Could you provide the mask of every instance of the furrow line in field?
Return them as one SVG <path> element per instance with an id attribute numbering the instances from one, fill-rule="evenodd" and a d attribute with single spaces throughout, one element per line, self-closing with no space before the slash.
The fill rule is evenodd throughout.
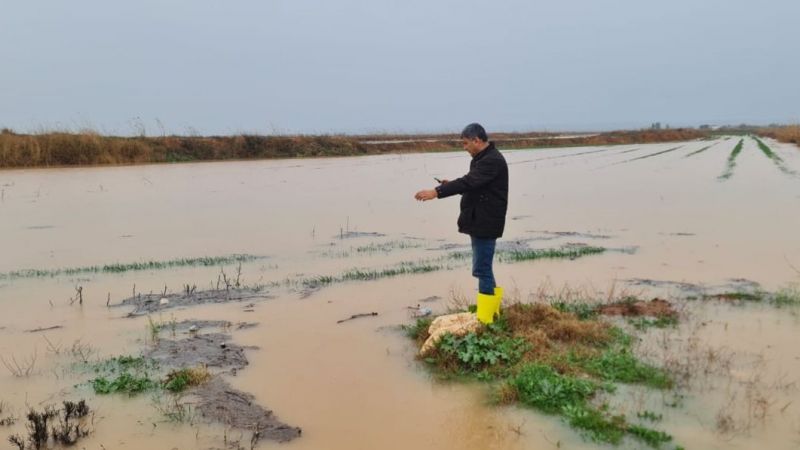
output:
<path id="1" fill-rule="evenodd" d="M 783 159 L 778 155 L 767 145 L 763 141 L 756 137 L 752 137 L 757 143 L 763 154 L 771 160 L 784 174 L 792 176 L 797 177 L 799 174 L 791 168 L 787 167 Z"/>
<path id="2" fill-rule="evenodd" d="M 736 159 L 740 153 L 743 147 L 744 139 L 740 139 L 737 144 L 731 152 L 729 156 L 726 164 L 727 164 L 725 171 L 718 177 L 718 180 L 726 180 L 732 177 L 734 169 L 736 165 Z"/>

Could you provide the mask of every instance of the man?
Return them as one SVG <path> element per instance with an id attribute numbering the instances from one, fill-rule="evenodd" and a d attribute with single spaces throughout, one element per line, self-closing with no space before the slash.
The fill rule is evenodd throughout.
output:
<path id="1" fill-rule="evenodd" d="M 472 275 L 479 279 L 479 292 L 477 297 L 478 319 L 485 323 L 491 323 L 499 310 L 502 294 L 502 288 L 496 286 L 492 265 L 497 239 L 503 235 L 508 198 L 508 167 L 503 156 L 488 139 L 485 129 L 479 123 L 473 123 L 466 126 L 461 134 L 462 146 L 472 156 L 469 173 L 453 181 L 442 180 L 436 188 L 417 192 L 415 197 L 419 202 L 461 194 L 460 213 L 457 224 L 460 232 L 470 235 L 473 253 Z"/>

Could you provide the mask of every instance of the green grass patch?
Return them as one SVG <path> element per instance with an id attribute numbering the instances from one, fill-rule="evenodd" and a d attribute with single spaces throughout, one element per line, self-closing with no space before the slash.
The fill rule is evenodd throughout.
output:
<path id="1" fill-rule="evenodd" d="M 126 371 L 114 377 L 108 378 L 103 376 L 93 379 L 91 383 L 95 393 L 103 395 L 117 393 L 123 393 L 132 396 L 157 388 L 160 384 L 146 375 L 136 375 Z"/>
<path id="2" fill-rule="evenodd" d="M 121 263 L 73 268 L 51 269 L 26 269 L 12 272 L 0 273 L 0 280 L 9 280 L 23 278 L 36 278 L 79 275 L 80 274 L 95 273 L 112 274 L 132 271 L 159 270 L 181 267 L 198 266 L 215 266 L 240 262 L 249 262 L 267 257 L 244 254 L 232 254 L 234 255 L 207 257 L 174 259 L 165 261 L 150 261 L 130 263 Z"/>
<path id="3" fill-rule="evenodd" d="M 402 262 L 392 267 L 381 269 L 350 269 L 336 276 L 326 275 L 302 279 L 299 282 L 304 288 L 313 289 L 336 283 L 351 281 L 369 281 L 409 274 L 416 274 L 432 272 L 444 269 L 446 266 L 438 263 L 438 260 L 425 260 L 421 261 L 410 261 Z"/>
<path id="4" fill-rule="evenodd" d="M 643 384 L 654 388 L 663 389 L 672 387 L 672 382 L 668 374 L 663 370 L 642 362 L 626 347 L 615 347 L 607 350 L 598 356 L 583 359 L 575 358 L 574 362 L 583 368 L 586 372 L 603 380 L 627 383 Z"/>
<path id="5" fill-rule="evenodd" d="M 726 163 L 726 168 L 724 172 L 717 178 L 720 180 L 726 180 L 732 177 L 734 169 L 736 165 L 736 159 L 742 150 L 744 143 L 744 139 L 740 139 L 737 144 L 731 152 Z"/>
<path id="6" fill-rule="evenodd" d="M 800 305 L 800 287 L 796 286 L 792 286 L 781 289 L 772 296 L 771 300 L 774 305 L 780 307 L 796 306 Z"/>
<path id="7" fill-rule="evenodd" d="M 326 250 L 319 253 L 323 256 L 334 258 L 346 258 L 354 256 L 358 256 L 382 254 L 388 254 L 398 250 L 404 250 L 423 247 L 422 243 L 417 241 L 401 240 L 393 240 L 393 241 L 374 243 L 370 243 L 366 245 L 358 246 L 352 246 L 346 249 L 337 250 L 337 249 Z"/>
<path id="8" fill-rule="evenodd" d="M 514 262 L 527 261 L 541 259 L 575 259 L 585 256 L 604 253 L 607 249 L 602 247 L 588 246 L 567 246 L 559 248 L 508 250 L 498 252 L 498 260 L 502 262 Z"/>
<path id="9" fill-rule="evenodd" d="M 509 382 L 515 388 L 520 402 L 551 414 L 562 412 L 565 406 L 581 406 L 594 396 L 601 385 L 596 381 L 563 375 L 556 372 L 554 368 L 543 364 L 531 364 L 523 367 L 515 377 Z"/>
<path id="10" fill-rule="evenodd" d="M 659 448 L 661 445 L 672 441 L 672 436 L 664 432 L 652 429 L 639 425 L 630 425 L 626 428 L 628 433 L 654 448 Z"/>
<path id="11" fill-rule="evenodd" d="M 627 423 L 623 415 L 614 415 L 610 414 L 603 408 L 596 408 L 586 404 L 579 405 L 568 405 L 563 408 L 563 414 L 568 423 L 573 427 L 581 431 L 584 436 L 593 441 L 607 443 L 616 445 L 620 443 L 625 435 L 627 428 Z"/>
<path id="12" fill-rule="evenodd" d="M 160 366 L 155 360 L 143 357 L 125 356 L 118 356 L 90 365 L 90 370 L 99 375 L 89 382 L 96 393 L 102 395 L 121 393 L 131 396 L 154 390 L 166 390 L 173 393 L 179 393 L 190 387 L 199 385 L 207 381 L 211 376 L 207 369 L 203 367 L 175 369 L 163 376 Z"/>

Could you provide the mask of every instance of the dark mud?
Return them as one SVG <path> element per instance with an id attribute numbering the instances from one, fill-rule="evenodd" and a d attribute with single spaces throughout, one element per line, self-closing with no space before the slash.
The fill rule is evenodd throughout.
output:
<path id="1" fill-rule="evenodd" d="M 255 398 L 250 394 L 233 389 L 226 381 L 219 377 L 215 377 L 210 381 L 192 390 L 191 394 L 199 398 L 196 408 L 205 418 L 219 422 L 231 427 L 252 432 L 251 442 L 256 442 L 261 439 L 266 439 L 281 442 L 288 442 L 300 436 L 302 432 L 300 428 L 287 425 L 279 421 L 272 411 L 266 409 L 255 403 Z"/>
<path id="2" fill-rule="evenodd" d="M 195 409 L 207 420 L 224 424 L 229 427 L 252 433 L 251 445 L 255 445 L 261 438 L 281 442 L 286 442 L 301 436 L 301 428 L 288 425 L 280 421 L 273 412 L 256 403 L 253 395 L 234 389 L 224 378 L 223 374 L 234 375 L 249 364 L 244 351 L 250 347 L 243 347 L 231 342 L 231 336 L 222 332 L 200 333 L 203 328 L 229 328 L 234 325 L 225 321 L 183 321 L 175 326 L 182 330 L 193 330 L 187 338 L 174 340 L 166 339 L 159 339 L 145 356 L 155 360 L 165 367 L 175 369 L 189 368 L 201 366 L 216 369 L 210 381 L 190 389 L 185 393 L 194 398 Z M 236 324 L 240 329 L 256 325 L 249 323 Z"/>
<path id="3" fill-rule="evenodd" d="M 233 374 L 248 365 L 248 361 L 244 353 L 245 348 L 230 342 L 230 336 L 222 333 L 209 333 L 207 334 L 197 334 L 185 339 L 176 340 L 160 339 L 154 347 L 145 355 L 163 365 L 181 368 L 203 366 L 214 368 Z"/>
<path id="4" fill-rule="evenodd" d="M 204 304 L 236 302 L 268 299 L 273 297 L 262 288 L 224 288 L 205 291 L 194 291 L 162 295 L 156 294 L 138 295 L 124 299 L 121 303 L 113 306 L 133 306 L 133 310 L 127 316 L 132 317 L 145 315 L 174 308 L 195 306 Z"/>

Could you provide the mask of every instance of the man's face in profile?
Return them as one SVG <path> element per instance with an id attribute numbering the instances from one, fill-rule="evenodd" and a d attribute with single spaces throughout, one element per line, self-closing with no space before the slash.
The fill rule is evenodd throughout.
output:
<path id="1" fill-rule="evenodd" d="M 484 142 L 477 138 L 468 139 L 466 138 L 462 138 L 462 146 L 470 155 L 474 156 L 484 148 L 485 144 Z"/>

